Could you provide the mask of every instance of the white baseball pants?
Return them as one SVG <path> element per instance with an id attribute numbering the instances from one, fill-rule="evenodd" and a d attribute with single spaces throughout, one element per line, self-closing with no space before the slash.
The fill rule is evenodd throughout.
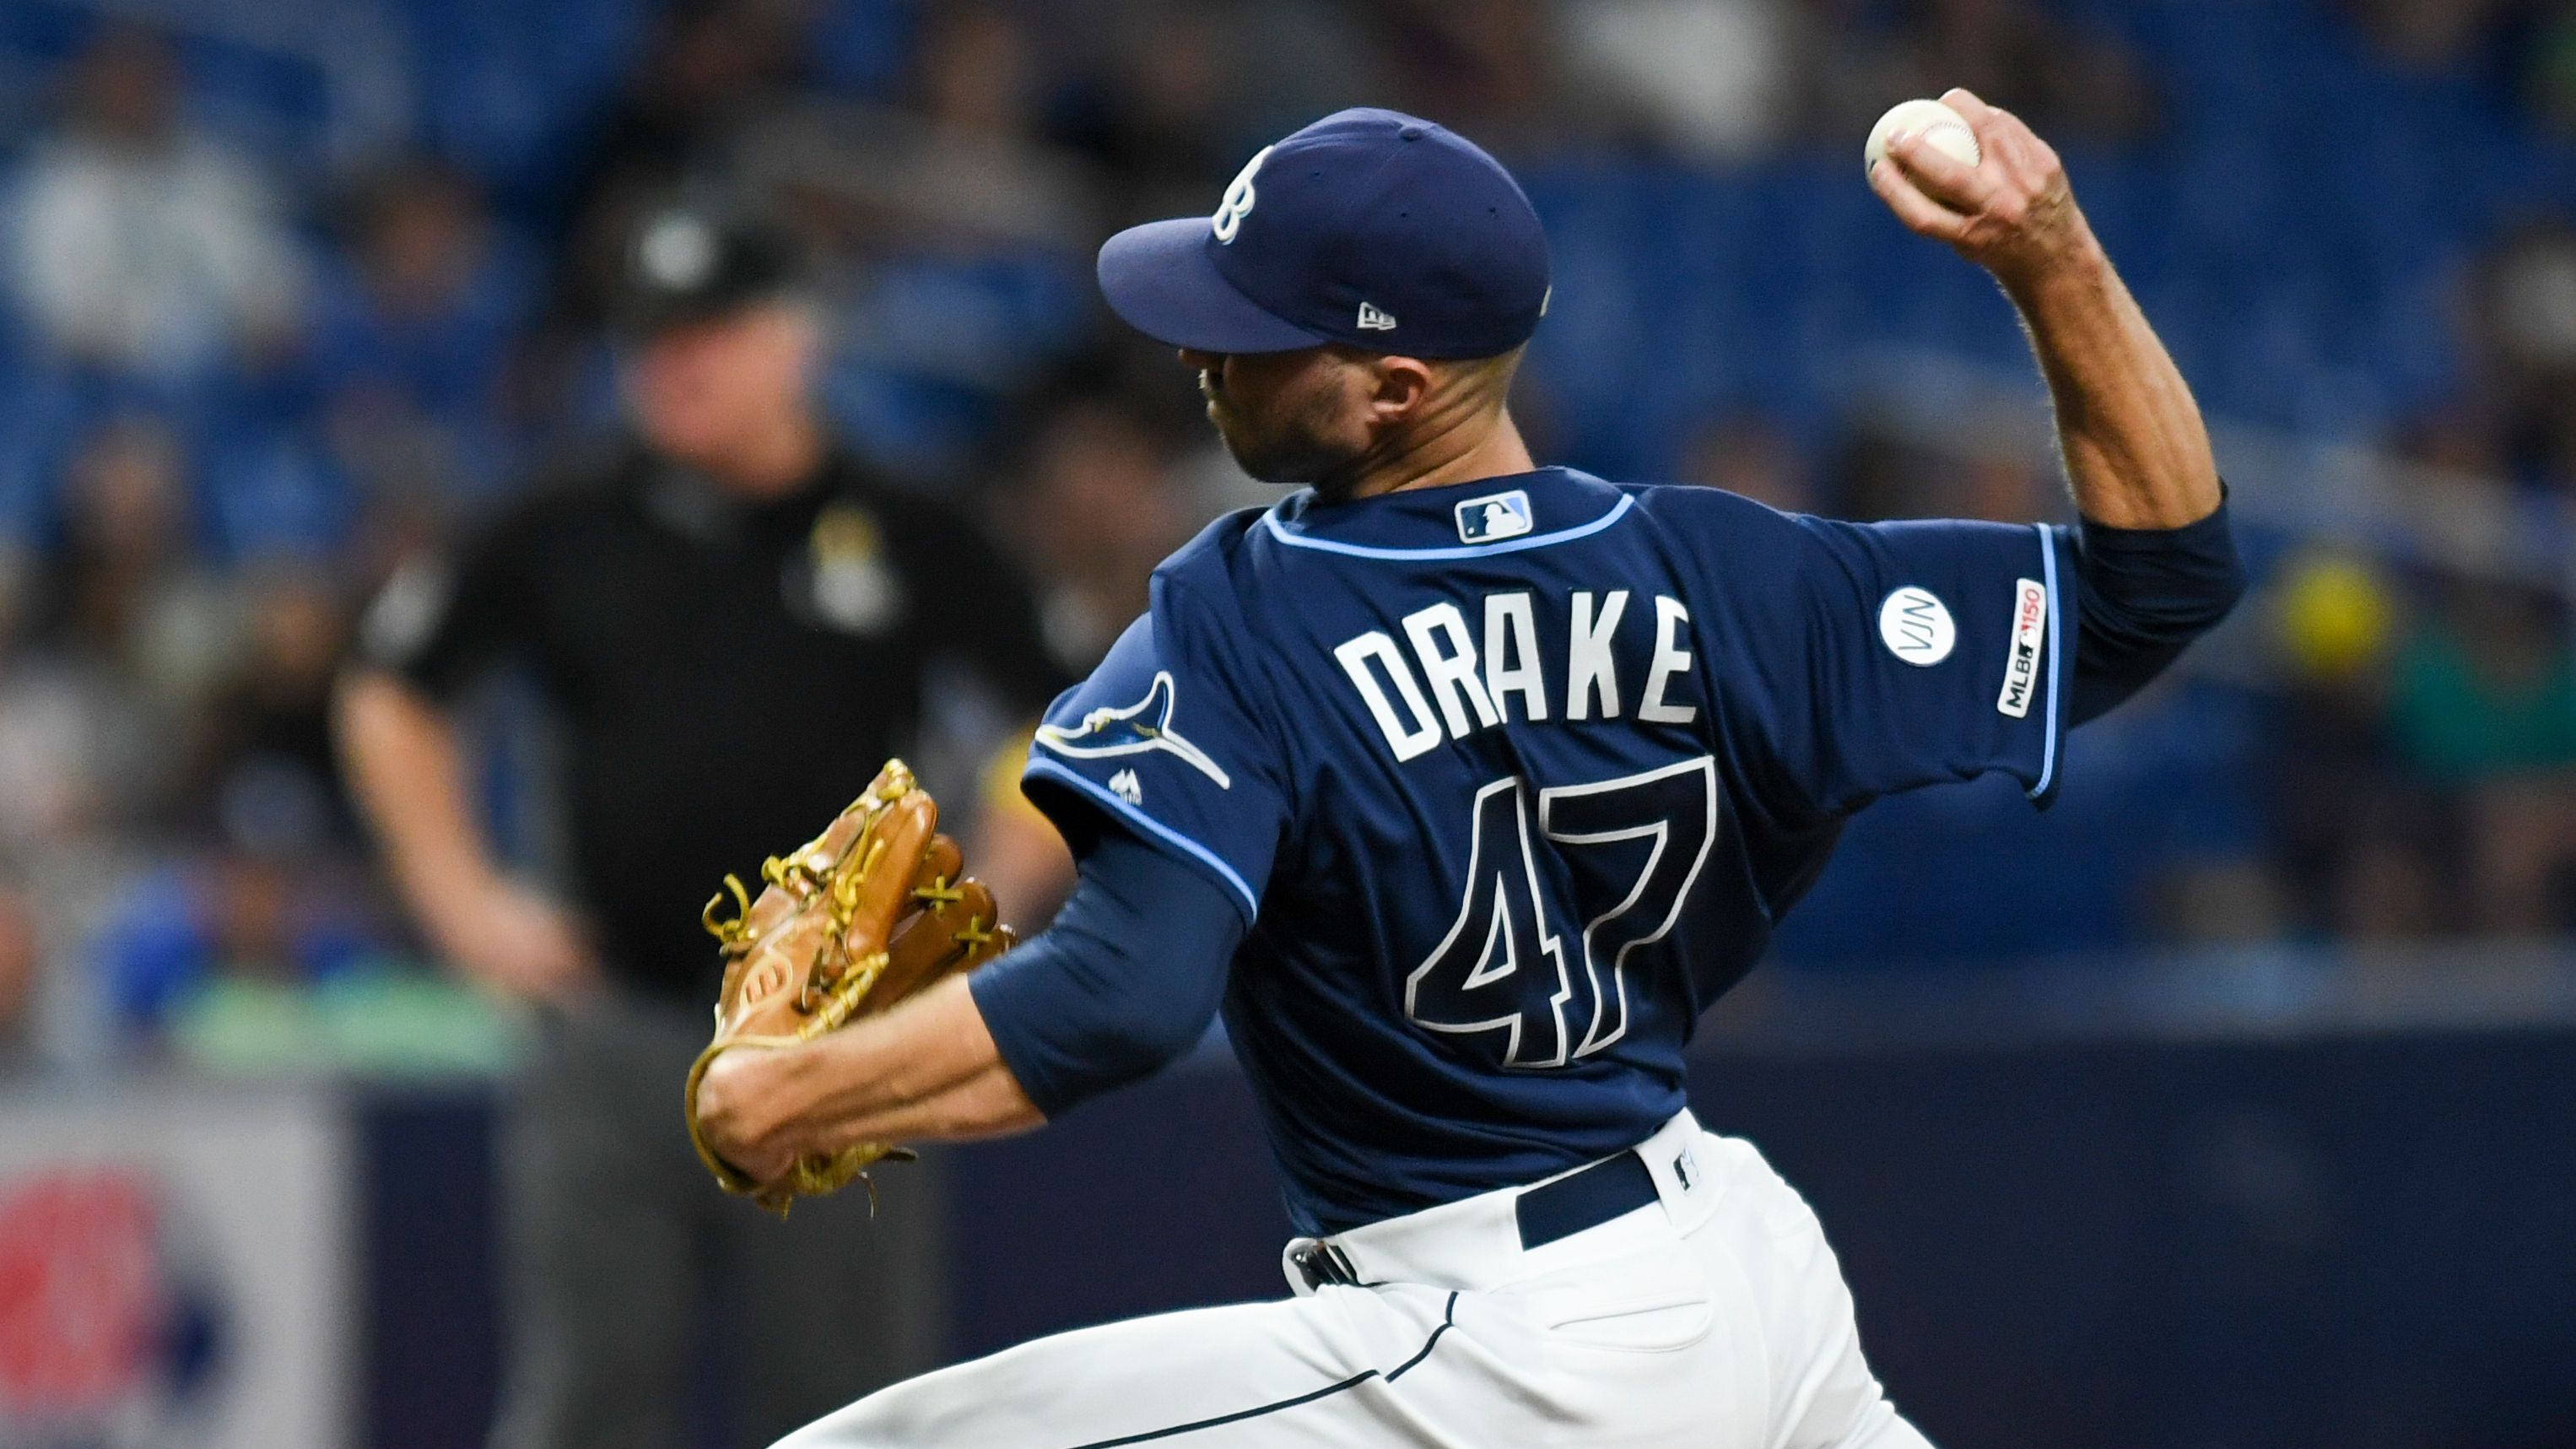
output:
<path id="1" fill-rule="evenodd" d="M 789 1436 L 777 1449 L 1105 1449 L 1138 1444 L 1188 1449 L 1365 1449 L 1637 1446 L 1641 1449 L 1930 1449 L 1885 1400 L 1859 1349 L 1849 1293 L 1813 1212 L 1746 1141 L 1706 1133 L 1684 1112 L 1635 1149 L 1652 1174 L 1660 1201 L 1562 1239 L 1524 1250 L 1509 1189 L 1358 1228 L 1330 1239 L 1364 1286 L 1309 1287 L 1292 1268 L 1292 1299 L 1172 1313 L 1069 1332 L 892 1386 Z"/>

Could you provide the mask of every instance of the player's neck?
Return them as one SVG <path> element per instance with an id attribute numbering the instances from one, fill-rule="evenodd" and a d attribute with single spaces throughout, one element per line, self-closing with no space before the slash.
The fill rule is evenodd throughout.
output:
<path id="1" fill-rule="evenodd" d="M 1381 455 L 1371 455 L 1344 478 L 1317 482 L 1318 493 L 1335 501 L 1349 501 L 1403 490 L 1435 487 L 1527 472 L 1534 468 L 1532 456 L 1507 411 L 1497 410 L 1430 435 L 1409 439 Z"/>

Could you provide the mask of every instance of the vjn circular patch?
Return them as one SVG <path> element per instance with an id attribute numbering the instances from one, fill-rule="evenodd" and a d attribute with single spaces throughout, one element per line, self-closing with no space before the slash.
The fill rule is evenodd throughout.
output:
<path id="1" fill-rule="evenodd" d="M 1938 597 L 1921 587 L 1905 586 L 1890 592 L 1879 609 L 1878 626 L 1881 639 L 1890 652 L 1908 664 L 1925 667 L 1938 664 L 1950 655 L 1956 642 L 1956 628 L 1949 610 Z"/>

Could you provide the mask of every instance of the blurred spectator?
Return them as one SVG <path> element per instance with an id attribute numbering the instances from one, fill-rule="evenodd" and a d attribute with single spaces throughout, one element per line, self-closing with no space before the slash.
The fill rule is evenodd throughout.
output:
<path id="1" fill-rule="evenodd" d="M 69 470 L 62 548 L 35 596 L 15 612 L 0 660 L 0 825 L 0 839 L 32 845 L 106 829 L 131 829 L 163 823 L 174 773 L 173 742 L 185 735 L 193 707 L 230 659 L 233 626 L 229 593 L 197 565 L 187 547 L 179 445 L 166 428 L 146 420 L 125 420 L 100 429 L 76 456 Z"/>
<path id="2" fill-rule="evenodd" d="M 936 246 L 967 252 L 1001 246 L 1083 247 L 1095 240 L 1105 223 L 1099 177 L 1077 156 L 1049 141 L 1040 116 L 1052 79 L 1030 21 L 1002 4 L 966 3 L 939 7 L 927 20 L 906 82 L 907 104 L 899 107 L 812 102 L 779 110 L 743 136 L 731 160 L 746 187 L 786 193 L 810 229 L 838 247 L 861 255 Z"/>
<path id="3" fill-rule="evenodd" d="M 1097 23 L 1087 25 L 1079 70 L 1067 79 L 1061 134 L 1117 173 L 1120 223 L 1205 208 L 1211 188 L 1221 187 L 1261 144 L 1315 117 L 1351 105 L 1384 103 L 1389 92 L 1363 9 L 1321 0 L 1091 0 Z"/>
<path id="4" fill-rule="evenodd" d="M 2433 70 L 2461 60 L 2514 10 L 2535 8 L 2556 9 L 2552 6 L 2532 7 L 2526 0 L 2344 0 L 2344 6 L 2371 42 L 2389 58 L 2411 68 Z"/>
<path id="5" fill-rule="evenodd" d="M 2006 450 L 1987 450 L 1965 461 L 1955 516 L 2004 523 L 2027 523 L 2061 517 L 2067 512 L 2059 483 L 2030 456 Z"/>
<path id="6" fill-rule="evenodd" d="M 2521 935 L 2576 926 L 2576 732 L 2576 647 L 2571 647 L 2564 605 L 2553 598 L 2495 584 L 2450 581 L 2393 661 L 2390 696 L 2391 725 L 2412 768 L 2461 795 L 2468 834 L 2464 882 L 2474 930 Z"/>
<path id="7" fill-rule="evenodd" d="M 786 90 L 797 71 L 800 7 L 791 0 L 685 0 L 664 9 L 653 38 L 616 107 L 601 126 L 591 151 L 587 178 L 573 187 L 573 201 L 588 208 L 612 200 L 633 201 L 668 193 L 709 157 L 706 150 Z"/>
<path id="8" fill-rule="evenodd" d="M 1787 0 L 1557 0 L 1553 19 L 1565 57 L 1565 100 L 1577 116 L 1589 112 L 1623 133 L 1634 134 L 1684 157 L 1725 162 L 1755 158 L 1773 149 L 1792 133 L 1809 101 L 1800 12 Z"/>
<path id="9" fill-rule="evenodd" d="M 328 435 L 339 461 L 370 493 L 477 492 L 490 487 L 499 467 L 492 435 L 498 378 L 527 294 L 520 261 L 496 235 L 470 178 L 436 163 L 412 162 L 388 169 L 363 188 L 355 202 L 350 260 L 328 270 L 316 306 L 312 362 L 326 389 Z"/>
<path id="10" fill-rule="evenodd" d="M 298 286 L 296 249 L 253 165 L 181 123 L 177 80 L 169 53 L 159 38 L 138 29 L 111 28 L 94 43 L 73 75 L 64 123 L 57 134 L 39 141 L 28 158 L 12 270 L 14 285 L 44 340 L 61 353 L 120 372 L 177 380 L 196 373 L 245 344 L 255 349 L 279 345 L 293 322 Z"/>
<path id="11" fill-rule="evenodd" d="M 250 803 L 237 826 L 249 839 L 227 839 L 212 854 L 171 864 L 136 878 L 108 909 L 93 950 L 118 1018 L 129 1031 L 148 1039 L 192 1007 L 199 994 L 229 983 L 253 985 L 273 994 L 292 995 L 327 980 L 383 949 L 367 921 L 353 908 L 344 886 L 291 830 L 258 817 L 263 805 Z"/>
<path id="12" fill-rule="evenodd" d="M 2362 563 L 2329 553 L 2293 559 L 2266 601 L 2282 682 L 2274 704 L 2270 760 L 2262 774 L 2281 872 L 2294 920 L 2311 935 L 2357 940 L 2421 937 L 2453 925 L 2454 818 L 2438 789 L 2407 766 L 2389 720 L 2389 666 L 2402 623 L 2388 581 Z"/>
<path id="13" fill-rule="evenodd" d="M 1837 139 L 1893 102 L 1909 96 L 1934 96 L 1958 86 L 2019 115 L 2040 134 L 2058 142 L 2131 140 L 2146 134 L 2156 122 L 2156 100 L 2136 56 L 2107 36 L 2074 27 L 2031 0 L 1900 0 L 1894 30 L 1853 29 L 1868 8 L 1854 0 L 1809 0 L 1841 38 L 1831 55 L 1821 121 Z"/>
<path id="14" fill-rule="evenodd" d="M 2576 133 L 2576 6 L 2544 1 L 2526 6 L 2527 32 L 2513 50 L 2521 68 L 2520 80 L 2527 105 L 2541 125 L 2562 138 Z"/>
<path id="15" fill-rule="evenodd" d="M 1819 505 L 1809 467 L 1793 441 L 1758 414 L 1744 413 L 1722 418 L 1709 425 L 1685 448 L 1682 479 L 1723 489 L 1785 511 L 1813 512 Z"/>
<path id="16" fill-rule="evenodd" d="M 1066 139 L 1116 171 L 1128 204 L 1119 220 L 1158 214 L 1167 197 L 1183 208 L 1194 205 L 1212 178 L 1221 179 L 1234 137 L 1231 111 L 1245 54 L 1241 44 L 1240 5 L 1159 3 L 1118 7 L 1102 16 L 1107 33 L 1095 41 L 1097 65 L 1075 85 Z"/>
<path id="17" fill-rule="evenodd" d="M 1148 581 L 1153 568 L 1185 539 L 1198 520 L 1186 511 L 1165 478 L 1169 460 L 1157 438 L 1107 404 L 1074 402 L 1055 413 L 1039 434 L 1024 489 L 1005 514 L 1007 530 L 1034 564 L 1040 584 L 1041 620 L 1049 646 L 1071 675 L 1086 673 L 1148 605 Z"/>
<path id="18" fill-rule="evenodd" d="M 2467 314 L 2468 346 L 2480 411 L 2506 469 L 2519 480 L 2576 490 L 2576 415 L 2566 404 L 2576 393 L 2576 228 L 2553 220 L 2532 222 L 2512 231 L 2480 262 L 2473 277 Z"/>
<path id="19" fill-rule="evenodd" d="M 229 583 L 204 565 L 192 539 L 189 463 L 181 436 L 165 422 L 133 415 L 109 422 L 92 434 L 68 467 L 61 550 L 57 561 L 51 641 L 60 652 L 108 668 L 164 714 L 183 712 L 230 666 L 240 633 Z"/>
<path id="20" fill-rule="evenodd" d="M 58 661 L 31 639 L 37 603 L 33 562 L 21 557 L 11 557 L 0 580 L 0 850 L 13 857 L 99 825 L 108 783 L 92 725 L 114 715 L 90 700 L 86 680 L 60 667 Z"/>
<path id="21" fill-rule="evenodd" d="M 959 486 L 986 449 L 1013 395 L 1038 383 L 1092 322 L 1088 252 L 1105 226 L 1104 179 L 1082 156 L 1048 138 L 1039 114 L 1051 84 L 1050 61 L 1026 14 L 999 4 L 941 6 L 926 22 L 901 107 L 820 102 L 780 110 L 745 134 L 733 157 L 737 183 L 757 195 L 775 195 L 823 259 L 817 286 L 833 312 L 836 352 L 823 387 L 827 406 L 870 461 L 924 486 Z"/>
<path id="22" fill-rule="evenodd" d="M 200 717 L 187 786 L 197 816 L 209 821 L 236 817 L 251 808 L 295 840 L 344 851 L 356 842 L 355 817 L 341 786 L 330 726 L 330 698 L 348 627 L 341 602 L 326 581 L 307 572 L 279 572 L 256 583 L 246 603 L 246 646 L 238 666 L 217 686 Z"/>
<path id="23" fill-rule="evenodd" d="M 2016 430 L 1999 424 L 1994 430 L 2003 441 L 1988 443 L 1965 430 L 1955 446 L 1938 450 L 1864 424 L 1847 437 L 1840 465 L 1840 505 L 1827 511 L 1862 519 L 1954 517 L 2018 523 L 2063 519 L 2067 511 L 2063 489 L 2040 459 L 2018 447 Z"/>
<path id="24" fill-rule="evenodd" d="M 1553 116 L 1558 76 L 1549 12 L 1540 0 L 1388 0 L 1373 8 L 1384 53 L 1388 56 L 1391 96 L 1379 102 L 1425 116 L 1474 137 L 1493 151 L 1506 154 L 1544 149 L 1563 140 Z"/>
<path id="25" fill-rule="evenodd" d="M 2392 441 L 2393 451 L 2400 457 L 2419 464 L 2439 476 L 2456 478 L 2499 479 L 2510 476 L 2504 452 L 2505 444 L 2493 417 L 2484 409 L 2453 401 L 2422 411 L 2406 421 Z"/>
<path id="26" fill-rule="evenodd" d="M 0 885 L 0 1081 L 30 1073 L 37 1064 L 36 996 L 40 962 L 34 916 L 20 890 L 13 884 Z"/>

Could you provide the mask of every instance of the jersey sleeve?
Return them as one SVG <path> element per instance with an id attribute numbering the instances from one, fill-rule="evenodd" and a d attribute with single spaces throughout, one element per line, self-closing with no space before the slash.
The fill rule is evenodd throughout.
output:
<path id="1" fill-rule="evenodd" d="M 2001 771 L 2019 781 L 2032 801 L 2045 807 L 2055 791 L 2071 681 L 2073 584 L 2067 538 L 2057 527 L 1942 520 L 1862 524 L 1794 517 L 1780 543 L 1793 572 L 1751 612 L 1765 622 L 1744 644 L 1756 667 L 1740 674 L 1733 715 L 1761 731 L 1772 768 L 1810 809 L 1839 816 L 1884 794 Z"/>
<path id="2" fill-rule="evenodd" d="M 1135 833 L 1111 833 L 1083 860 L 1076 886 L 1048 930 L 968 978 L 969 988 L 1007 1068 L 1041 1112 L 1051 1120 L 1078 1103 L 1149 1074 L 1186 1052 L 1201 1039 L 1218 1010 L 1233 955 L 1246 930 L 1231 892 Z"/>
<path id="3" fill-rule="evenodd" d="M 425 552 L 406 562 L 385 584 L 366 612 L 358 640 L 366 663 L 395 672 L 434 699 L 449 699 L 487 668 L 530 643 L 543 545 L 528 514 L 514 509 L 456 547 Z"/>
<path id="4" fill-rule="evenodd" d="M 1232 631 L 1174 606 L 1158 580 L 1155 609 L 1129 627 L 1090 677 L 1058 698 L 1037 730 L 1022 788 L 1076 842 L 1095 831 L 1101 814 L 1210 876 L 1227 891 L 1249 922 L 1255 919 L 1288 818 L 1282 754 L 1262 722 L 1249 665 L 1239 646 L 1219 646 Z"/>

